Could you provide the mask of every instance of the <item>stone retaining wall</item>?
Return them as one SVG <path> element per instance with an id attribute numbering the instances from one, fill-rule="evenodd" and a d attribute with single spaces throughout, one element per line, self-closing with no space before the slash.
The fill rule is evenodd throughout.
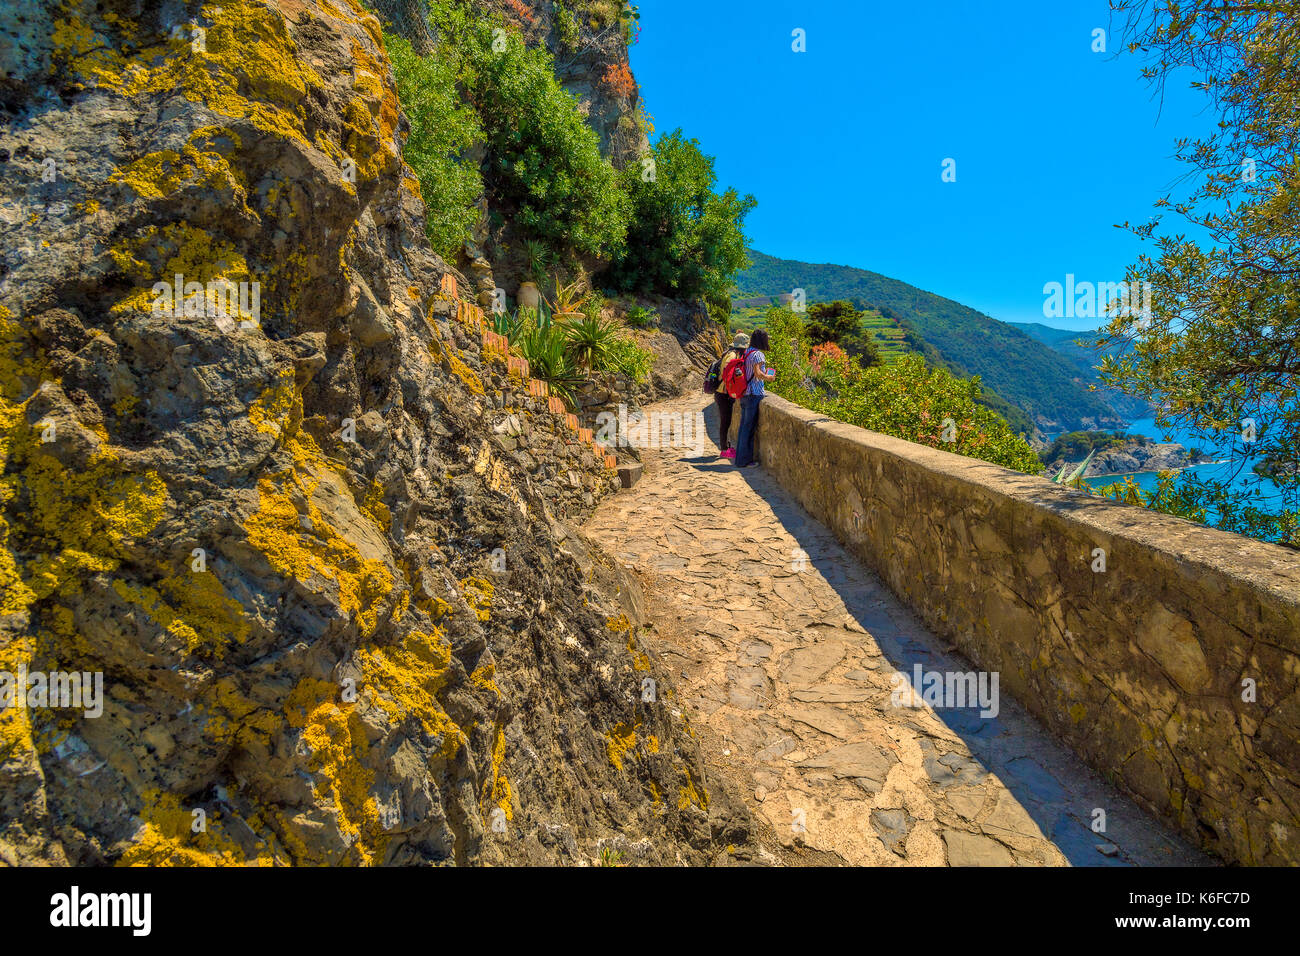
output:
<path id="1" fill-rule="evenodd" d="M 617 472 L 598 455 L 590 440 L 583 440 L 576 417 L 551 410 L 549 395 L 532 394 L 529 380 L 517 371 L 509 371 L 509 357 L 498 350 L 481 348 L 482 327 L 454 298 L 444 295 L 431 300 L 428 308 L 441 336 L 454 346 L 458 365 L 443 357 L 448 370 L 468 385 L 473 393 L 482 393 L 484 422 L 490 429 L 491 442 L 497 452 L 511 457 L 527 472 L 526 482 L 535 486 L 553 517 L 575 520 L 587 515 L 603 497 L 620 488 Z M 492 467 L 481 449 L 473 449 L 477 468 Z"/>
<path id="2" fill-rule="evenodd" d="M 764 467 L 924 619 L 983 669 L 1000 672 L 1000 685 L 1100 772 L 1147 807 L 1171 820 L 1194 841 L 1230 862 L 1300 864 L 1300 555 L 1288 549 L 1099 498 L 994 465 L 849 426 L 769 395 L 759 418 L 758 455 Z"/>

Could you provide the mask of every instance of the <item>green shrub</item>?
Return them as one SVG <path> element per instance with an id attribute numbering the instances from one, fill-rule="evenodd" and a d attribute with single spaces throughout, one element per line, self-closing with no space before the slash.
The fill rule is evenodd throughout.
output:
<path id="1" fill-rule="evenodd" d="M 563 326 L 571 356 L 579 368 L 588 371 L 603 368 L 610 345 L 617 335 L 616 326 L 612 323 L 598 317 L 584 316 L 583 318 L 566 322 Z"/>
<path id="2" fill-rule="evenodd" d="M 655 310 L 639 306 L 632 306 L 626 311 L 625 320 L 631 328 L 642 329 L 658 323 L 658 317 Z"/>
<path id="3" fill-rule="evenodd" d="M 554 262 L 555 256 L 546 243 L 531 239 L 527 239 L 522 243 L 526 264 L 526 272 L 531 279 L 539 285 L 543 283 L 551 266 Z"/>
<path id="4" fill-rule="evenodd" d="M 808 344 L 800 316 L 787 310 L 772 308 L 766 317 L 771 343 L 767 357 L 778 373 L 771 390 L 791 400 L 841 421 L 922 444 L 987 461 L 1035 475 L 1044 467 L 1030 446 L 1012 432 L 1005 419 L 977 402 L 981 395 L 978 377 L 962 380 L 946 370 L 927 366 L 919 355 L 904 355 L 895 364 L 862 368 L 855 359 L 842 364 L 828 363 L 819 376 L 826 386 L 815 383 L 808 359 Z"/>
<path id="5" fill-rule="evenodd" d="M 713 300 L 729 295 L 733 274 L 749 265 L 742 226 L 744 218 L 756 203 L 752 196 L 741 197 L 733 187 L 718 195 L 713 191 L 716 181 L 713 158 L 702 153 L 696 140 L 687 140 L 679 130 L 660 138 L 652 150 L 654 177 L 649 177 L 642 163 L 631 163 L 620 174 L 632 205 L 627 241 L 606 272 L 606 281 L 620 291 L 663 294 L 679 298 L 705 297 Z"/>
<path id="6" fill-rule="evenodd" d="M 585 379 L 576 366 L 568 345 L 568 337 L 564 328 L 560 323 L 552 323 L 547 316 L 537 316 L 527 314 L 519 324 L 513 344 L 517 345 L 529 363 L 531 376 L 546 381 L 551 392 L 564 400 L 571 407 L 576 406 L 575 390 Z"/>
<path id="7" fill-rule="evenodd" d="M 555 78 L 551 56 L 544 48 L 527 48 L 516 30 L 500 34 L 505 49 L 492 50 L 492 32 L 479 29 L 471 46 L 471 66 L 464 73 L 483 128 L 487 147 L 484 176 L 494 202 L 513 212 L 514 225 L 524 237 L 540 241 L 558 258 L 573 252 L 581 256 L 603 257 L 619 247 L 625 239 L 630 205 L 611 165 L 600 155 L 598 135 L 583 121 L 574 99 Z"/>
<path id="8" fill-rule="evenodd" d="M 1143 492 L 1129 476 L 1120 481 L 1090 488 L 1095 494 L 1128 504 L 1140 506 L 1163 513 L 1170 514 L 1200 523 L 1205 523 L 1208 511 L 1203 496 L 1196 493 L 1195 484 L 1180 481 L 1177 472 L 1168 470 L 1157 472 L 1156 487 L 1149 492 Z"/>
<path id="9" fill-rule="evenodd" d="M 555 0 L 554 7 L 554 18 L 555 26 L 560 43 L 563 48 L 572 51 L 577 51 L 580 40 L 580 24 L 578 18 L 559 0 Z"/>
<path id="10" fill-rule="evenodd" d="M 640 346 L 628 336 L 617 336 L 607 345 L 603 371 L 617 372 L 626 375 L 638 383 L 648 381 L 654 358 L 654 353 Z"/>
<path id="11" fill-rule="evenodd" d="M 475 112 L 462 104 L 453 63 L 438 56 L 420 57 L 406 39 L 386 33 L 385 44 L 394 70 L 400 103 L 412 127 L 402 154 L 417 177 L 426 208 L 426 233 L 435 251 L 453 263 L 478 218 L 476 203 L 484 188 L 479 168 L 460 159 L 462 152 L 483 136 Z"/>

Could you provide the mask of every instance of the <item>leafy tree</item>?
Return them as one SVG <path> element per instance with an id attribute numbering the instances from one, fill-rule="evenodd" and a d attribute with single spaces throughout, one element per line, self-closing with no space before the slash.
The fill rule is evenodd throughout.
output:
<path id="1" fill-rule="evenodd" d="M 808 306 L 805 327 L 805 335 L 810 343 L 839 342 L 857 331 L 861 314 L 851 303 L 843 300 L 827 303 L 815 303 Z"/>
<path id="2" fill-rule="evenodd" d="M 430 56 L 418 57 L 404 41 L 390 36 L 388 44 L 398 78 L 400 99 L 414 130 L 404 152 L 425 190 L 431 240 L 444 253 L 465 238 L 475 218 L 466 211 L 465 195 L 482 181 L 495 219 L 509 218 L 523 240 L 532 240 L 531 261 L 553 262 L 576 257 L 605 258 L 624 243 L 630 205 L 613 167 L 600 154 L 598 137 L 579 112 L 577 102 L 556 79 L 551 54 L 543 47 L 528 48 L 519 32 L 501 18 L 463 0 L 428 0 L 428 20 L 437 44 Z M 455 158 L 470 143 L 485 147 L 481 167 L 456 165 Z"/>
<path id="3" fill-rule="evenodd" d="M 1202 139 L 1178 142 L 1178 157 L 1191 168 L 1192 189 L 1184 198 L 1161 197 L 1152 221 L 1128 228 L 1155 247 L 1127 270 L 1130 288 L 1149 284 L 1151 309 L 1112 313 L 1102 341 L 1132 347 L 1102 361 L 1102 380 L 1156 406 L 1159 426 L 1185 428 L 1237 464 L 1228 480 L 1183 479 L 1187 488 L 1220 515 L 1220 525 L 1300 546 L 1295 512 L 1300 501 L 1300 472 L 1281 470 L 1274 479 L 1282 491 L 1270 517 L 1260 506 L 1258 479 L 1245 465 L 1253 455 L 1294 464 L 1300 457 L 1300 247 L 1295 234 L 1300 215 L 1300 93 L 1294 52 L 1300 45 L 1300 3 L 1198 0 L 1174 4 L 1144 0 L 1124 0 L 1113 5 L 1124 15 L 1129 50 L 1146 58 L 1142 74 L 1159 86 L 1183 66 L 1199 77 L 1190 84 L 1207 95 L 1220 120 Z M 1170 212 L 1191 226 L 1190 232 L 1165 230 L 1163 220 Z"/>
<path id="4" fill-rule="evenodd" d="M 633 162 L 623 171 L 623 180 L 633 207 L 625 246 L 606 271 L 605 283 L 621 291 L 644 294 L 655 293 L 681 298 L 703 296 L 711 300 L 728 296 L 733 274 L 748 265 L 743 220 L 756 203 L 752 196 L 741 197 L 733 187 L 715 194 L 716 177 L 713 158 L 702 153 L 696 140 L 685 138 L 680 129 L 660 138 L 651 149 L 652 166 Z"/>
<path id="5" fill-rule="evenodd" d="M 881 360 L 878 347 L 871 333 L 861 327 L 863 315 L 852 303 L 843 299 L 827 303 L 815 303 L 808 306 L 805 333 L 810 344 L 834 342 L 858 358 L 864 366 L 881 364 Z"/>

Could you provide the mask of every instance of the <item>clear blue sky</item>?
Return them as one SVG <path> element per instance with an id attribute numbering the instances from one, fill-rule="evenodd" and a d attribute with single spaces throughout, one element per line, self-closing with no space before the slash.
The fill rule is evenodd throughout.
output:
<path id="1" fill-rule="evenodd" d="M 1185 78 L 1169 85 L 1162 106 L 1140 75 L 1138 58 L 1121 53 L 1104 0 L 935 0 L 931 2 L 780 2 L 718 3 L 707 0 L 640 0 L 642 33 L 630 56 L 658 136 L 679 126 L 715 158 L 720 183 L 754 194 L 759 204 L 746 223 L 753 247 L 784 258 L 855 265 L 912 283 L 1008 321 L 1038 321 L 1064 328 L 1096 327 L 1096 320 L 1043 319 L 1043 285 L 1073 272 L 1078 280 L 1118 282 L 1143 243 L 1113 224 L 1150 218 L 1153 203 L 1187 171 L 1173 159 L 1175 138 L 1205 132 L 1213 121 L 1199 95 L 1187 92 Z M 1092 30 L 1107 29 L 1107 54 L 1091 52 Z M 956 183 L 941 182 L 943 159 L 956 159 Z M 805 30 L 807 53 L 791 52 L 793 29 Z"/>

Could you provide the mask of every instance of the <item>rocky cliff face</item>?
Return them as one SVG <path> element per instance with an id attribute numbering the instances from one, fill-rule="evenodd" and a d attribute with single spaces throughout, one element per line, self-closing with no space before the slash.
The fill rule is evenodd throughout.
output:
<path id="1" fill-rule="evenodd" d="M 343 864 L 590 861 L 612 842 L 631 860 L 705 862 L 718 842 L 743 843 L 748 823 L 707 787 L 692 734 L 662 675 L 637 642 L 638 595 L 629 580 L 558 520 L 610 490 L 602 461 L 578 449 L 539 399 L 480 348 L 461 278 L 426 247 L 418 186 L 401 161 L 402 118 L 376 20 L 353 0 L 177 2 L 17 0 L 0 11 L 0 100 L 8 114 L 0 140 L 0 466 L 0 672 L 103 672 L 103 713 L 35 704 L 0 710 L 0 859 L 11 862 Z"/>
<path id="2" fill-rule="evenodd" d="M 478 5 L 501 14 L 506 21 L 521 28 L 530 45 L 544 45 L 554 58 L 556 78 L 576 98 L 589 126 L 600 136 L 602 151 L 618 169 L 649 150 L 648 138 L 636 118 L 641 105 L 639 90 L 630 71 L 622 0 L 571 0 L 566 4 L 540 0 L 474 0 Z"/>
<path id="3" fill-rule="evenodd" d="M 649 150 L 648 138 L 637 117 L 641 109 L 640 92 L 631 74 L 625 33 L 635 29 L 625 13 L 623 0 L 571 0 L 567 3 L 550 0 L 468 0 L 472 6 L 499 16 L 501 20 L 520 30 L 529 46 L 544 46 L 554 58 L 556 78 L 576 98 L 586 120 L 600 137 L 602 153 L 618 168 Z M 411 41 L 416 50 L 426 55 L 436 49 L 438 38 L 428 24 L 428 7 L 425 0 L 369 0 L 368 4 L 392 30 Z"/>

